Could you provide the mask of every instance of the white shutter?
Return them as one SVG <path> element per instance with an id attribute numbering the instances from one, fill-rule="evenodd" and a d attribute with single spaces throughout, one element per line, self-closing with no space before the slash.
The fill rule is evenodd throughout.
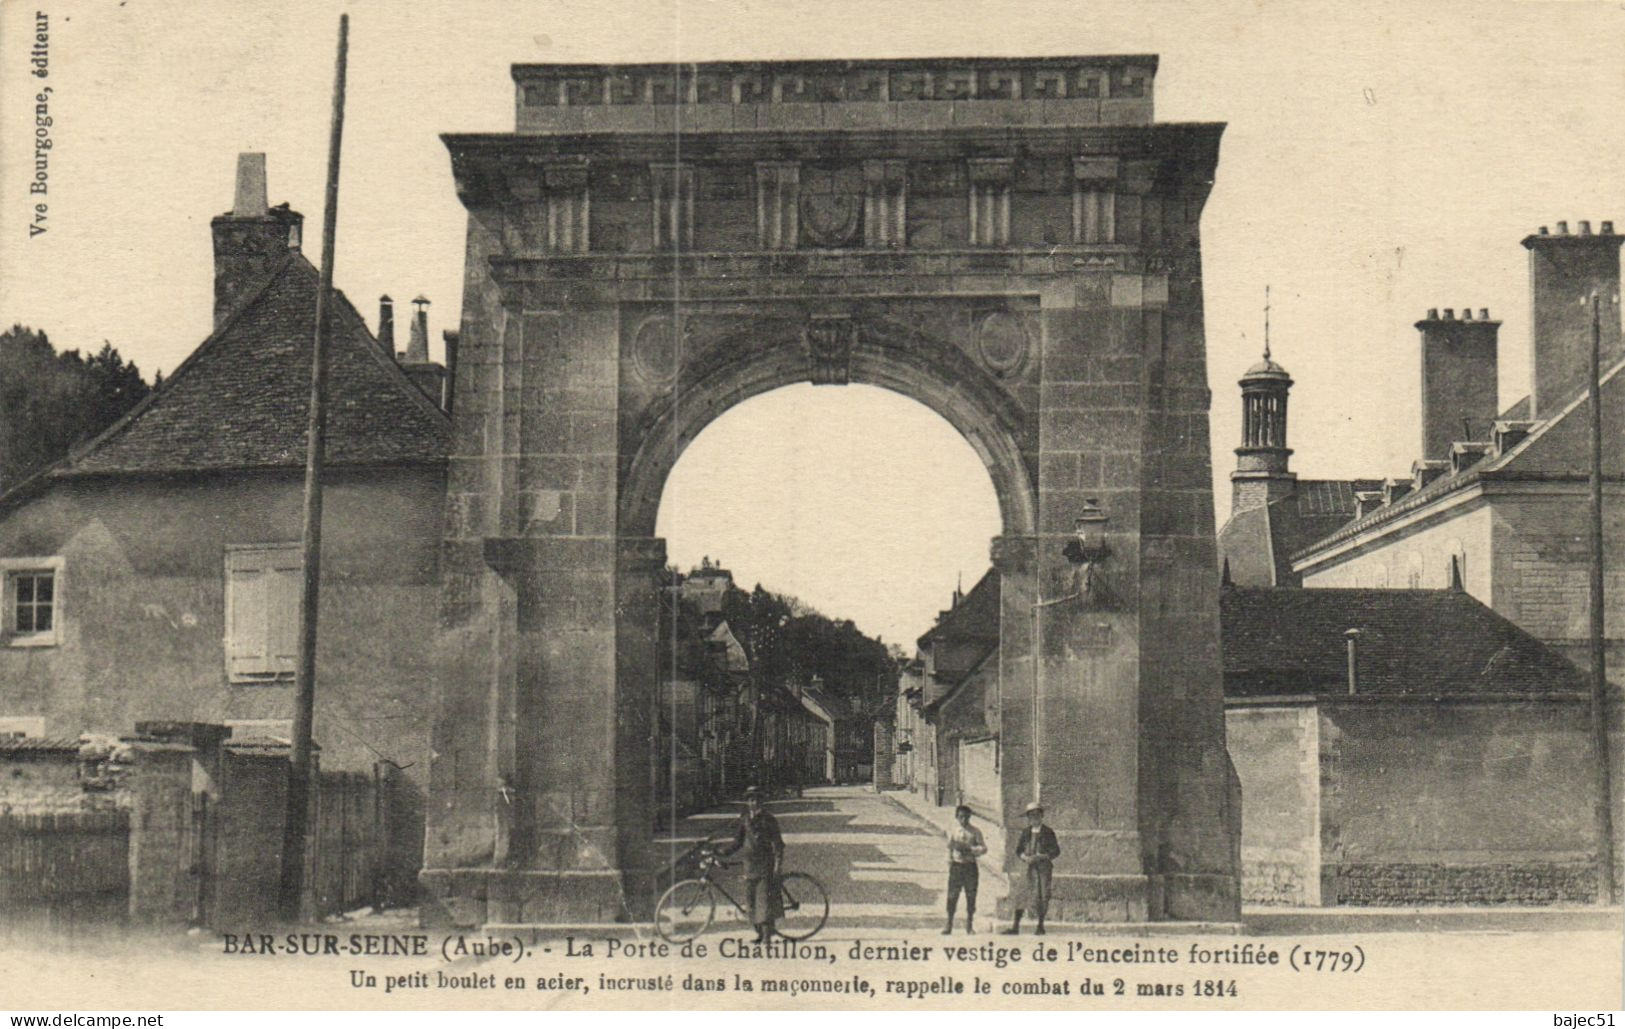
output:
<path id="1" fill-rule="evenodd" d="M 263 568 L 255 566 L 252 552 L 235 552 L 228 555 L 226 644 L 229 672 L 233 678 L 262 675 L 268 671 L 266 622 L 267 616 L 267 577 Z"/>
<path id="2" fill-rule="evenodd" d="M 294 675 L 297 650 L 298 601 L 301 583 L 299 551 L 290 547 L 234 548 L 226 554 L 226 651 L 229 676 L 234 680 L 259 679 Z"/>
<path id="3" fill-rule="evenodd" d="M 300 554 L 292 549 L 271 554 L 272 560 L 269 570 L 269 594 L 270 606 L 268 623 L 269 663 L 272 673 L 283 676 L 292 676 L 296 673 L 298 650 L 298 623 L 302 580 Z"/>

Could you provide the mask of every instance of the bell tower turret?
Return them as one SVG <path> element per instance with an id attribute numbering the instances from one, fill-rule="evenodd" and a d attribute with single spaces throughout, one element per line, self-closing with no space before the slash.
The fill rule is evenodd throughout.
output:
<path id="1" fill-rule="evenodd" d="M 1236 470 L 1231 473 L 1233 488 L 1232 512 L 1265 505 L 1290 494 L 1295 489 L 1296 475 L 1289 470 L 1290 450 L 1287 445 L 1287 421 L 1288 397 L 1293 381 L 1285 369 L 1270 357 L 1268 291 L 1266 287 L 1265 338 L 1262 360 L 1249 368 L 1239 381 L 1243 404 L 1242 441 L 1236 452 L 1238 459 Z"/>

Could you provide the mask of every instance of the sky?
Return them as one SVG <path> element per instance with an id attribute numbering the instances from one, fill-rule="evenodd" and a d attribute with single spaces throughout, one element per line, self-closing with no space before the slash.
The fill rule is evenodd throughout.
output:
<path id="1" fill-rule="evenodd" d="M 664 0 L 500 3 L 175 2 L 0 2 L 0 321 L 44 328 L 59 346 L 95 348 L 108 339 L 147 373 L 174 368 L 209 332 L 212 308 L 209 218 L 230 208 L 237 152 L 267 152 L 271 203 L 287 201 L 307 216 L 307 251 L 317 253 L 337 13 L 351 13 L 350 78 L 334 280 L 372 318 L 378 295 L 431 297 L 431 339 L 458 318 L 464 225 L 440 132 L 512 131 L 512 62 L 1159 53 L 1158 120 L 1227 122 L 1216 183 L 1202 222 L 1216 501 L 1222 524 L 1240 418 L 1235 380 L 1261 349 L 1263 286 L 1272 285 L 1272 351 L 1296 378 L 1291 407 L 1294 470 L 1306 478 L 1405 475 L 1419 447 L 1417 320 L 1431 307 L 1486 307 L 1500 320 L 1502 405 L 1528 392 L 1528 272 L 1521 237 L 1559 220 L 1625 223 L 1625 5 L 1617 3 L 1362 3 L 822 2 Z M 761 397 L 719 418 L 683 457 L 669 483 L 660 518 L 674 561 L 721 557 L 748 586 L 758 581 L 893 640 L 908 641 L 927 628 L 962 574 L 967 588 L 986 567 L 987 539 L 999 530 L 986 474 L 951 428 L 911 401 L 872 390 L 801 387 Z M 33 96 L 43 84 L 53 88 L 46 231 L 30 238 Z M 49 79 L 30 75 L 34 11 L 49 14 Z"/>

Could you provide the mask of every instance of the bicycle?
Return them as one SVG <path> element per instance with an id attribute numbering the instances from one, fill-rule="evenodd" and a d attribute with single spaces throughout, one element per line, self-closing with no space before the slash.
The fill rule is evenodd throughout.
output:
<path id="1" fill-rule="evenodd" d="M 748 910 L 711 876 L 715 869 L 736 867 L 737 862 L 723 861 L 707 842 L 701 845 L 698 876 L 676 882 L 660 898 L 655 908 L 654 924 L 657 934 L 667 942 L 682 943 L 695 939 L 711 925 L 716 913 L 716 896 L 719 892 L 740 915 L 748 917 Z M 776 928 L 777 934 L 792 942 L 808 939 L 825 925 L 829 910 L 828 896 L 822 885 L 811 875 L 801 872 L 790 872 L 778 877 L 784 912 Z"/>

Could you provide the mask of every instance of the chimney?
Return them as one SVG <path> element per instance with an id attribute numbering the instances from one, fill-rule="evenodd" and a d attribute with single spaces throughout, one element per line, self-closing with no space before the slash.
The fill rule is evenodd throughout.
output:
<path id="1" fill-rule="evenodd" d="M 1358 678 L 1357 641 L 1362 632 L 1356 628 L 1350 628 L 1345 633 L 1347 656 L 1347 687 L 1349 696 L 1358 695 Z"/>
<path id="2" fill-rule="evenodd" d="M 391 297 L 386 294 L 380 297 L 379 325 L 377 340 L 384 353 L 393 359 L 395 355 L 394 338 L 393 302 Z"/>
<path id="3" fill-rule="evenodd" d="M 231 215 L 240 218 L 265 218 L 269 212 L 265 153 L 240 153 L 238 160 L 235 199 Z"/>
<path id="4" fill-rule="evenodd" d="M 448 396 L 446 388 L 447 374 L 445 367 L 430 360 L 427 339 L 427 308 L 431 301 L 420 295 L 412 301 L 414 308 L 407 350 L 399 356 L 402 369 L 410 380 L 433 402 L 443 410 L 447 410 Z"/>
<path id="5" fill-rule="evenodd" d="M 431 303 L 426 297 L 419 295 L 412 302 L 414 310 L 410 331 L 409 343 L 405 355 L 404 362 L 410 364 L 428 363 L 429 359 L 427 339 L 427 308 Z"/>
<path id="6" fill-rule="evenodd" d="M 1487 439 L 1498 410 L 1498 332 L 1501 322 L 1489 320 L 1487 309 L 1480 309 L 1478 319 L 1473 318 L 1471 308 L 1463 308 L 1463 319 L 1454 318 L 1454 309 L 1445 309 L 1443 319 L 1431 308 L 1426 318 L 1414 324 L 1421 334 L 1421 456 L 1425 461 L 1448 460 L 1455 441 Z"/>
<path id="7" fill-rule="evenodd" d="M 1622 343 L 1619 300 L 1621 236 L 1615 234 L 1612 221 L 1602 221 L 1599 234 L 1591 234 L 1589 223 L 1580 222 L 1580 234 L 1569 235 L 1567 222 L 1558 222 L 1556 234 L 1538 233 L 1521 241 L 1530 253 L 1532 368 L 1530 417 L 1537 419 L 1549 418 L 1584 388 L 1589 374 L 1591 314 L 1589 299 L 1594 293 L 1600 297 L 1602 365 L 1605 369 L 1625 357 L 1625 347 Z"/>
<path id="8" fill-rule="evenodd" d="M 214 263 L 214 325 L 217 330 L 246 299 L 254 293 L 288 254 L 299 250 L 303 216 L 282 205 L 272 209 L 267 206 L 266 163 L 264 153 L 244 153 L 239 155 L 232 211 L 212 219 Z"/>

